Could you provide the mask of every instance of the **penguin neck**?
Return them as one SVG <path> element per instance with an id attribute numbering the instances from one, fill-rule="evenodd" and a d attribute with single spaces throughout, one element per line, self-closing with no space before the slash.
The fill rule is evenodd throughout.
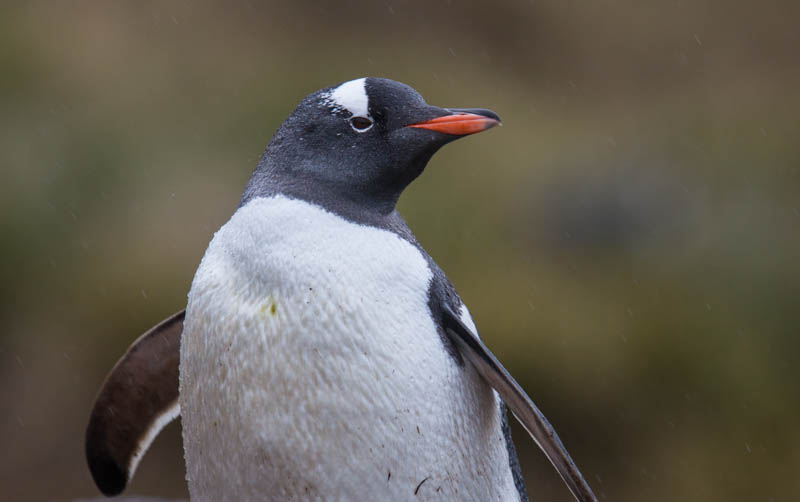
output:
<path id="1" fill-rule="evenodd" d="M 296 164 L 278 163 L 265 154 L 251 177 L 241 199 L 239 208 L 254 198 L 282 195 L 289 198 L 301 200 L 319 206 L 328 211 L 353 222 L 383 228 L 395 226 L 399 215 L 395 209 L 400 193 L 382 193 L 371 187 L 356 187 L 317 176 L 310 170 L 297 168 Z"/>

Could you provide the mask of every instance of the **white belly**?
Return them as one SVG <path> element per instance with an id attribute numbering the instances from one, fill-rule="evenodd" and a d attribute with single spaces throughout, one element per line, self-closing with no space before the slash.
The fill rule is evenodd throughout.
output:
<path id="1" fill-rule="evenodd" d="M 305 202 L 279 197 L 254 200 L 239 210 L 213 238 L 192 284 L 181 347 L 180 398 L 188 482 L 192 500 L 517 500 L 494 392 L 480 380 L 469 364 L 459 367 L 446 352 L 429 314 L 428 293 L 431 272 L 424 257 L 412 244 L 389 232 L 352 223 Z"/>

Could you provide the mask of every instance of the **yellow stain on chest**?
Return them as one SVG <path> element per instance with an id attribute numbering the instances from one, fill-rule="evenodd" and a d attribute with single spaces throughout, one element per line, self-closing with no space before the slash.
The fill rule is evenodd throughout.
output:
<path id="1" fill-rule="evenodd" d="M 261 315 L 265 316 L 274 317 L 277 313 L 277 304 L 274 298 L 270 296 L 260 308 L 259 311 Z"/>

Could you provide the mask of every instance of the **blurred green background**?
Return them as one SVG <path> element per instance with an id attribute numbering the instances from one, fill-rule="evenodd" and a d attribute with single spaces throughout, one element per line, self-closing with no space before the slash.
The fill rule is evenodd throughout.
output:
<path id="1" fill-rule="evenodd" d="M 800 34 L 796 1 L 613 1 L 453 2 L 301 2 L 212 4 L 201 2 L 3 2 L 0 18 L 0 292 L 0 500 L 65 500 L 98 496 L 83 459 L 83 434 L 91 403 L 107 371 L 137 335 L 184 305 L 192 276 L 214 231 L 228 219 L 270 136 L 303 96 L 319 88 L 364 75 L 391 77 L 414 86 L 434 105 L 493 108 L 502 116 L 505 126 L 444 148 L 401 199 L 401 210 L 420 240 L 448 274 L 469 306 L 485 340 L 550 418 L 601 500 L 797 500 L 800 459 L 800 310 Z M 175 423 L 153 444 L 127 494 L 186 497 L 179 428 Z M 533 500 L 569 501 L 568 491 L 529 439 L 517 428 L 516 441 Z"/>

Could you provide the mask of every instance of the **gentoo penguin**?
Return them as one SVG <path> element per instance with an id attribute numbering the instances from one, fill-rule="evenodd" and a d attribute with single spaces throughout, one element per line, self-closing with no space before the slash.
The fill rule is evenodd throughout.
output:
<path id="1" fill-rule="evenodd" d="M 528 500 L 506 417 L 506 405 L 540 446 L 579 502 L 597 500 L 548 421 L 480 339 L 470 314 L 449 280 L 418 242 L 395 208 L 402 191 L 419 176 L 434 153 L 449 141 L 499 125 L 500 119 L 492 110 L 431 107 L 413 88 L 386 78 L 360 78 L 307 95 L 276 132 L 246 187 L 238 209 L 213 238 L 192 282 L 187 307 L 141 336 L 113 368 L 97 398 L 87 431 L 86 452 L 91 474 L 102 492 L 110 496 L 122 492 L 148 446 L 165 424 L 181 415 L 189 492 L 193 501 L 317 500 L 462 500 L 489 501 Z"/>

